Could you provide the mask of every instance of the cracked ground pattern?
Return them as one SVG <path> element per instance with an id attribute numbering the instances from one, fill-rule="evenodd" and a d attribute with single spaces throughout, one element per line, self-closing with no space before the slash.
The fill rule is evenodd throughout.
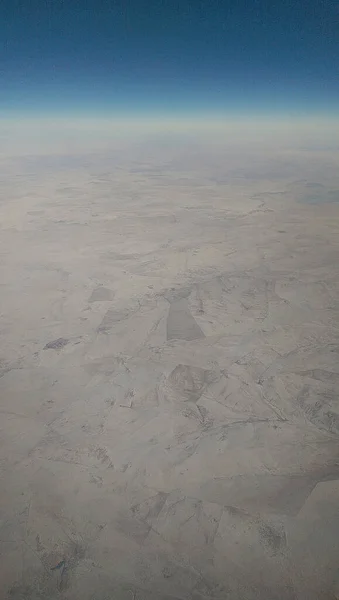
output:
<path id="1" fill-rule="evenodd" d="M 338 153 L 333 150 L 266 150 L 198 147 L 191 142 L 158 144 L 155 140 L 113 153 L 28 155 L 1 158 L 1 286 L 0 371 L 1 427 L 0 565 L 1 597 L 11 600 L 332 600 L 339 597 L 339 198 Z"/>

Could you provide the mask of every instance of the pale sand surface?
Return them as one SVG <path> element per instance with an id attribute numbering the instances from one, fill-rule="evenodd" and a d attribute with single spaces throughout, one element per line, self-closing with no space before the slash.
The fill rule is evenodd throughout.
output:
<path id="1" fill-rule="evenodd" d="M 56 153 L 1 157 L 0 249 L 1 253 L 0 285 L 1 297 L 0 356 L 1 435 L 0 560 L 1 599 L 25 600 L 334 600 L 339 597 L 339 195 L 338 152 L 332 149 L 232 147 L 228 144 L 205 147 L 192 141 L 178 142 L 174 138 L 136 143 L 90 153 Z"/>

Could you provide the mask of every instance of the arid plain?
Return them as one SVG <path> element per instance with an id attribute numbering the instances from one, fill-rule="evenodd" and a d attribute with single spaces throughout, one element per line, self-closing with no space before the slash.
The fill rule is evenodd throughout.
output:
<path id="1" fill-rule="evenodd" d="M 0 396 L 1 426 L 0 563 L 1 599 L 28 600 L 335 600 L 339 595 L 339 148 L 310 141 L 297 143 L 219 138 L 161 134 L 109 142 L 90 150 L 90 141 L 45 148 L 24 146 L 1 153 L 0 249 L 1 253 Z"/>

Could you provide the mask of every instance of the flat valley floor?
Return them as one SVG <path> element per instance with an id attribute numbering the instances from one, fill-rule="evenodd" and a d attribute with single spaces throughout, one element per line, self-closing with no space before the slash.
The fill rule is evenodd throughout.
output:
<path id="1" fill-rule="evenodd" d="M 132 142 L 93 152 L 19 153 L 1 157 L 0 250 L 1 254 L 0 391 L 1 422 L 0 567 L 1 597 L 10 600 L 331 600 L 339 599 L 339 151 L 331 149 L 247 147 L 169 139 Z"/>

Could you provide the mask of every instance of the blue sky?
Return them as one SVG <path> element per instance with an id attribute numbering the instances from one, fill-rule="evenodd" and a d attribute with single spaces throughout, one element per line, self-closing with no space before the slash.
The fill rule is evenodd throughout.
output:
<path id="1" fill-rule="evenodd" d="M 123 0 L 117 1 L 97 0 L 3 0 L 0 11 L 1 68 L 0 111 L 14 113 L 143 114 L 260 113 L 290 112 L 296 114 L 313 113 L 331 114 L 339 112 L 339 4 L 331 0 L 239 0 L 230 2 L 226 0 L 187 1 Z"/>

